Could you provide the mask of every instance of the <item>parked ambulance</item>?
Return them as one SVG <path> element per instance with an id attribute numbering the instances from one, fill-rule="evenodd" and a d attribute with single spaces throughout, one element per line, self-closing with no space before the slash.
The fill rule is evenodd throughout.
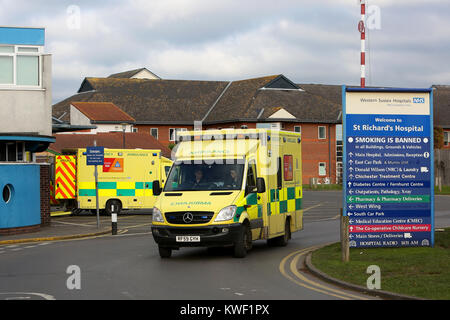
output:
<path id="1" fill-rule="evenodd" d="M 153 181 L 153 194 L 158 195 L 153 211 L 152 234 L 159 247 L 159 253 L 162 258 L 169 258 L 173 251 L 183 247 L 211 247 L 232 246 L 236 257 L 245 257 L 254 240 L 264 239 L 270 244 L 285 246 L 293 233 L 303 228 L 301 160 L 301 137 L 299 133 L 260 129 L 232 130 L 216 130 L 181 132 L 177 135 L 179 141 L 176 147 L 175 159 L 164 187 L 161 187 L 158 181 Z"/>
<path id="2" fill-rule="evenodd" d="M 118 214 L 123 209 L 152 209 L 156 200 L 152 190 L 153 181 L 157 181 L 160 185 L 164 184 L 172 163 L 170 159 L 163 157 L 160 150 L 126 149 L 104 149 L 104 166 L 98 166 L 98 181 L 99 209 L 108 214 L 111 214 L 113 206 Z M 86 166 L 86 149 L 78 149 L 76 155 L 65 155 L 57 156 L 55 168 L 56 199 L 76 202 L 76 210 L 89 210 L 93 212 L 96 208 L 96 193 L 94 171 L 94 166 Z"/>

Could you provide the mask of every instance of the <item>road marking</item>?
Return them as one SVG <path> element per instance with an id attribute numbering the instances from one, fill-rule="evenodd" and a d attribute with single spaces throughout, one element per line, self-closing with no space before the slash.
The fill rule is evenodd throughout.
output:
<path id="1" fill-rule="evenodd" d="M 126 228 L 131 229 L 131 228 L 135 228 L 139 227 L 152 225 L 151 221 L 150 223 L 146 223 L 130 226 L 126 226 Z"/>
<path id="2" fill-rule="evenodd" d="M 57 223 L 69 225 L 81 226 L 86 227 L 94 227 L 93 225 L 87 224 L 81 224 L 68 222 L 56 221 L 52 221 L 53 223 Z"/>
<path id="3" fill-rule="evenodd" d="M 42 298 L 46 300 L 57 300 L 52 296 L 47 294 L 41 293 L 37 293 L 29 292 L 31 293 L 25 292 L 0 292 L 0 295 L 31 295 L 37 296 Z M 24 298 L 25 297 L 21 296 L 20 298 Z"/>
<path id="4" fill-rule="evenodd" d="M 300 257 L 321 246 L 312 247 L 296 251 L 290 254 L 284 258 L 281 262 L 279 266 L 279 270 L 283 276 L 296 284 L 306 288 L 314 291 L 341 299 L 347 300 L 354 299 L 367 300 L 369 299 L 359 296 L 353 295 L 337 289 L 332 288 L 315 281 L 309 279 L 302 275 L 297 269 L 298 261 Z M 292 258 L 293 258 L 289 266 L 291 271 L 295 277 L 295 278 L 286 272 L 287 266 L 287 261 Z"/>
<path id="5" fill-rule="evenodd" d="M 285 277 L 296 284 L 306 288 L 323 294 L 332 296 L 347 300 L 349 300 L 350 299 L 343 296 L 339 296 L 331 293 L 327 291 L 322 290 L 306 284 L 297 280 L 289 275 L 287 273 L 284 269 L 285 267 L 286 262 L 290 257 L 294 255 L 308 250 L 309 249 L 305 249 L 298 251 L 291 254 L 284 258 L 280 264 L 279 269 L 283 276 Z"/>
<path id="6" fill-rule="evenodd" d="M 139 233 L 126 233 L 115 235 L 114 237 L 132 236 L 141 235 L 145 235 L 152 234 L 152 232 L 141 232 Z"/>
<path id="7" fill-rule="evenodd" d="M 303 212 L 305 212 L 309 210 L 313 209 L 322 205 L 324 203 L 320 203 L 319 204 L 303 209 Z"/>
<path id="8" fill-rule="evenodd" d="M 318 220 L 313 220 L 313 222 L 327 221 L 339 219 L 340 218 L 340 214 L 337 215 L 331 218 L 320 219 Z"/>
<path id="9" fill-rule="evenodd" d="M 298 277 L 300 279 L 306 282 L 329 291 L 334 292 L 338 294 L 343 294 L 349 297 L 356 299 L 364 300 L 368 300 L 369 299 L 365 298 L 341 291 L 321 284 L 312 280 L 308 279 L 299 272 L 297 268 L 299 258 L 304 255 L 305 255 L 310 252 L 308 251 L 294 257 L 294 258 L 291 262 L 290 266 L 292 273 Z"/>

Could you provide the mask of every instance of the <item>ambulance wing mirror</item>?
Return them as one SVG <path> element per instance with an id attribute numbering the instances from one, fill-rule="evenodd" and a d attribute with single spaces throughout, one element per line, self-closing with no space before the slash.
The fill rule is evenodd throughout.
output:
<path id="1" fill-rule="evenodd" d="M 162 191 L 159 180 L 155 180 L 154 182 L 153 180 L 152 187 L 153 195 L 157 196 L 161 194 Z"/>
<path id="2" fill-rule="evenodd" d="M 257 193 L 262 193 L 266 192 L 265 182 L 264 178 L 257 178 L 256 184 L 257 186 Z"/>

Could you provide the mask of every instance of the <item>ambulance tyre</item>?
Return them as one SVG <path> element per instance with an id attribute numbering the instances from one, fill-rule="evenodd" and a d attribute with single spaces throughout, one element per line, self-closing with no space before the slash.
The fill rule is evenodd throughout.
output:
<path id="1" fill-rule="evenodd" d="M 236 258 L 242 258 L 246 257 L 247 253 L 252 247 L 252 234 L 250 229 L 248 223 L 244 223 L 241 227 L 241 231 L 237 240 L 234 246 L 234 252 L 233 256 Z"/>
<path id="2" fill-rule="evenodd" d="M 106 204 L 105 209 L 106 214 L 110 216 L 112 214 L 113 210 L 112 211 L 113 205 L 116 209 L 116 213 L 119 214 L 120 214 L 122 208 L 122 204 L 120 200 L 112 199 L 114 200 L 108 200 Z"/>
<path id="3" fill-rule="evenodd" d="M 171 248 L 158 246 L 159 252 L 161 258 L 170 258 L 172 254 L 172 250 Z"/>

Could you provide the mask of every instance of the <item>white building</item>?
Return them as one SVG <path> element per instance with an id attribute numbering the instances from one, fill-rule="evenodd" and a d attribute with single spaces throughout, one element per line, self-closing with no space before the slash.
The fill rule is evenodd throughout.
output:
<path id="1" fill-rule="evenodd" d="M 136 132 L 137 128 L 134 128 L 135 119 L 130 116 L 113 103 L 109 102 L 71 102 L 70 107 L 70 125 L 83 126 L 96 125 L 95 129 L 86 130 L 75 132 L 79 134 L 86 133 L 93 134 L 101 132 Z"/>

